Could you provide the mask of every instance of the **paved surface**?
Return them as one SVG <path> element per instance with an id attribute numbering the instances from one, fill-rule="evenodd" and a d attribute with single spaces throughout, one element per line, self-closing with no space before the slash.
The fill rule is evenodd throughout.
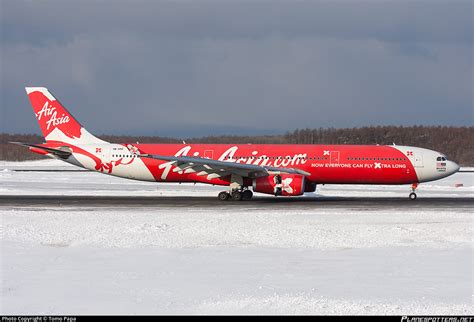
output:
<path id="1" fill-rule="evenodd" d="M 168 197 L 112 196 L 54 196 L 48 195 L 42 196 L 20 195 L 4 196 L 0 197 L 0 207 L 21 206 L 59 207 L 64 206 L 93 207 L 162 207 L 208 207 L 212 208 L 231 207 L 260 208 L 272 209 L 287 208 L 349 208 L 383 209 L 399 208 L 404 209 L 434 209 L 438 208 L 461 209 L 472 209 L 474 205 L 474 198 L 422 198 L 412 201 L 407 198 L 398 198 L 324 197 L 309 198 L 263 197 L 255 197 L 250 201 L 220 201 L 215 197 Z"/>

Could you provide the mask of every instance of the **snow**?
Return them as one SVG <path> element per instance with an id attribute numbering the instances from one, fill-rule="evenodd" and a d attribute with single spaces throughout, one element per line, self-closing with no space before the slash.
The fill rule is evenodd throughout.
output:
<path id="1" fill-rule="evenodd" d="M 255 205 L 250 202 L 231 207 L 216 200 L 217 205 L 172 206 L 160 205 L 139 207 L 125 206 L 7 206 L 0 203 L 1 261 L 1 314 L 56 314 L 60 315 L 89 314 L 374 314 L 420 315 L 473 314 L 472 208 L 447 206 L 405 207 L 345 207 L 340 202 L 336 207 L 307 203 L 288 206 Z M 56 160 L 20 162 L 0 162 L 0 195 L 86 195 L 161 196 L 214 195 L 223 188 L 201 185 L 158 184 L 127 180 L 90 172 L 14 172 L 25 169 L 50 170 L 59 166 L 66 170 L 78 169 Z M 474 198 L 472 173 L 459 173 L 451 177 L 419 186 L 419 197 Z M 333 196 L 407 197 L 407 186 L 328 186 L 318 187 L 318 195 Z M 455 183 L 463 183 L 464 187 L 456 188 Z"/>
<path id="2" fill-rule="evenodd" d="M 104 249 L 99 247 L 39 246 L 9 242 L 3 246 L 4 256 L 3 306 L 1 314 L 233 314 L 471 314 L 470 249 L 457 249 L 449 251 L 421 250 L 410 248 L 380 248 L 375 250 L 357 249 L 327 252 L 319 250 L 240 247 L 183 248 L 175 250 L 150 247 Z"/>
<path id="3" fill-rule="evenodd" d="M 472 238 L 471 209 L 449 209 L 413 211 L 408 214 L 403 210 L 374 210 L 326 209 L 322 210 L 316 208 L 290 211 L 253 209 L 252 204 L 247 204 L 239 208 L 222 206 L 217 208 L 199 208 L 186 209 L 160 206 L 159 208 L 145 207 L 137 209 L 123 208 L 73 208 L 67 207 L 53 208 L 19 207 L 2 209 L 3 223 L 3 237 L 7 240 L 43 245 L 61 245 L 68 247 L 130 248 L 137 247 L 156 247 L 170 249 L 212 247 L 260 247 L 297 248 L 329 250 L 382 247 L 402 247 L 414 245 L 433 248 L 469 247 Z"/>
<path id="4" fill-rule="evenodd" d="M 19 169 L 23 170 L 28 169 L 35 169 L 39 170 L 46 169 L 56 170 L 60 169 L 77 170 L 81 170 L 81 168 L 74 166 L 70 164 L 57 159 L 44 159 L 40 160 L 20 161 L 10 161 L 0 160 L 0 169 L 12 169 L 10 170 Z"/>

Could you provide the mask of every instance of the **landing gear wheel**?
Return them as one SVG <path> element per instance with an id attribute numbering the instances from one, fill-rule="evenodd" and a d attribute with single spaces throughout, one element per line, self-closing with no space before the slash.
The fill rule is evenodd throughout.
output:
<path id="1" fill-rule="evenodd" d="M 246 190 L 242 192 L 242 200 L 250 200 L 252 198 L 253 194 L 251 190 Z"/>
<path id="2" fill-rule="evenodd" d="M 218 199 L 222 201 L 226 201 L 227 200 L 231 198 L 229 197 L 231 197 L 229 193 L 225 191 L 223 191 L 218 194 Z"/>
<path id="3" fill-rule="evenodd" d="M 242 193 L 238 191 L 236 191 L 232 193 L 232 200 L 237 201 L 241 201 L 242 199 Z"/>
<path id="4" fill-rule="evenodd" d="M 409 199 L 412 200 L 416 200 L 417 196 L 416 193 L 413 192 L 409 194 Z"/>

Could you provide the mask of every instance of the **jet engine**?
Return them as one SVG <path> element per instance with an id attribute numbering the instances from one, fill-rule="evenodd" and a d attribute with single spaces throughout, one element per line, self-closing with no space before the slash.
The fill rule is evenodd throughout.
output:
<path id="1" fill-rule="evenodd" d="M 296 196 L 304 194 L 305 189 L 305 178 L 303 175 L 293 174 L 277 174 L 264 177 L 260 177 L 253 180 L 253 191 L 267 194 L 286 196 Z"/>

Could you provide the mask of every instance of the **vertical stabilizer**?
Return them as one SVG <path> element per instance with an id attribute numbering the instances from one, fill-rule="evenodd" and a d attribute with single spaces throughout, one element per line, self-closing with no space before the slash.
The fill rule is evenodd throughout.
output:
<path id="1" fill-rule="evenodd" d="M 58 141 L 70 143 L 85 144 L 89 144 L 106 143 L 106 142 L 94 136 L 87 131 L 48 90 L 47 88 L 41 87 L 25 87 L 26 91 L 28 95 L 38 122 L 46 141 Z"/>

